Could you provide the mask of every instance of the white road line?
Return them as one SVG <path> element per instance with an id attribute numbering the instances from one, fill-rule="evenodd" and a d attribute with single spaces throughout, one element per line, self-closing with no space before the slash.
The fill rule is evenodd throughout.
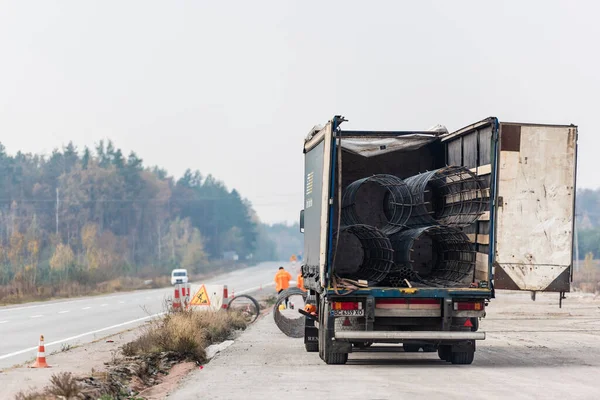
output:
<path id="1" fill-rule="evenodd" d="M 42 315 L 32 315 L 34 316 L 30 316 L 30 318 L 38 318 L 44 316 Z"/>
<path id="2" fill-rule="evenodd" d="M 82 310 L 92 309 L 90 308 L 92 307 L 87 306 L 89 307 L 83 307 Z"/>
<path id="3" fill-rule="evenodd" d="M 164 315 L 166 313 L 164 312 L 159 313 L 144 317 L 122 323 L 103 328 L 97 330 L 91 331 L 74 336 L 52 342 L 48 343 L 45 343 L 45 347 L 49 347 L 69 341 L 78 339 L 87 336 L 113 329 L 132 324 L 137 322 L 141 322 L 155 317 Z M 9 358 L 25 353 L 35 351 L 38 349 L 38 346 L 28 348 L 0 356 L 0 360 Z"/>
<path id="4" fill-rule="evenodd" d="M 239 295 L 241 295 L 246 293 L 250 293 L 261 289 L 262 286 L 262 288 L 266 287 L 273 286 L 276 284 L 273 282 L 268 282 L 270 283 L 266 283 L 260 286 L 255 287 L 240 291 L 234 294 Z M 230 289 L 227 290 L 231 291 Z"/>
<path id="5" fill-rule="evenodd" d="M 70 312 L 70 310 L 62 310 L 64 311 L 59 311 L 58 314 L 62 314 Z"/>
<path id="6" fill-rule="evenodd" d="M 0 307 L 0 313 L 4 313 L 9 312 L 35 308 L 41 308 L 48 307 L 56 305 L 64 305 L 76 303 L 87 302 L 94 299 L 94 295 L 89 297 L 77 300 L 63 301 L 56 301 L 49 303 L 43 302 L 45 303 L 33 305 L 18 307 L 10 307 L 6 308 L 4 307 Z M 100 297 L 103 299 L 108 299 L 106 298 L 114 299 L 126 297 L 135 295 L 135 292 L 131 292 L 126 294 L 118 295 L 111 295 Z M 148 289 L 154 291 L 162 291 L 165 289 Z"/>
<path id="7" fill-rule="evenodd" d="M 106 303 L 102 304 L 101 303 L 101 307 L 104 307 L 109 305 Z"/>
<path id="8" fill-rule="evenodd" d="M 0 321 L 0 324 L 3 324 L 8 322 L 10 321 L 5 320 L 4 321 Z"/>

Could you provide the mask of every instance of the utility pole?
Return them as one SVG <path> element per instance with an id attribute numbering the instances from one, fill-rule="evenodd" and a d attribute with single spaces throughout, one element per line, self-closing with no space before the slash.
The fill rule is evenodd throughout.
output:
<path id="1" fill-rule="evenodd" d="M 56 191 L 56 211 L 55 215 L 56 219 L 56 234 L 58 238 L 59 230 L 59 189 L 57 186 Z"/>

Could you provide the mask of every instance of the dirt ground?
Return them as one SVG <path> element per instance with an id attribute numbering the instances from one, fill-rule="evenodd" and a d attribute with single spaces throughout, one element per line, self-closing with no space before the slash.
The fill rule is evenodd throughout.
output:
<path id="1" fill-rule="evenodd" d="M 439 360 L 436 353 L 375 352 L 352 353 L 346 366 L 326 366 L 315 353 L 305 353 L 302 339 L 291 339 L 279 332 L 270 315 L 260 320 L 246 332 L 230 347 L 218 355 L 201 370 L 195 370 L 185 378 L 180 389 L 170 394 L 169 398 L 178 399 L 270 398 L 303 399 L 308 397 L 335 399 L 394 399 L 401 397 L 436 399 L 462 399 L 468 397 L 495 399 L 569 399 L 596 399 L 600 397 L 600 298 L 580 293 L 568 294 L 561 310 L 558 306 L 558 294 L 539 295 L 534 303 L 528 293 L 499 292 L 488 308 L 488 316 L 481 322 L 480 330 L 487 332 L 487 340 L 479 342 L 474 363 L 469 366 L 456 366 Z"/>
<path id="2" fill-rule="evenodd" d="M 110 361 L 119 354 L 119 347 L 136 338 L 142 328 L 138 328 L 104 338 L 93 343 L 59 352 L 47 354 L 47 361 L 51 368 L 33 369 L 26 367 L 33 363 L 34 359 L 24 365 L 5 369 L 0 372 L 0 399 L 12 399 L 19 391 L 42 387 L 47 385 L 52 375 L 59 372 L 71 372 L 77 374 L 90 373 L 94 371 L 100 372 L 105 370 L 104 363 Z"/>

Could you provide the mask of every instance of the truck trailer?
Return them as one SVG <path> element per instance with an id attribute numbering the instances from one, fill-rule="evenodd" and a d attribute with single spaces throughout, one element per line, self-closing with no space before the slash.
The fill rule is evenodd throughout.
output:
<path id="1" fill-rule="evenodd" d="M 304 209 L 300 212 L 300 228 L 304 235 L 304 258 L 301 270 L 307 292 L 304 343 L 307 351 L 318 353 L 326 364 L 346 364 L 350 352 L 375 344 L 402 344 L 405 352 L 437 352 L 441 360 L 457 364 L 472 364 L 477 340 L 485 340 L 485 332 L 479 331 L 479 321 L 499 289 L 539 292 L 558 292 L 559 304 L 570 289 L 572 273 L 577 140 L 577 126 L 502 122 L 493 116 L 451 133 L 441 126 L 424 131 L 379 131 L 342 129 L 345 117 L 336 116 L 323 126 L 315 126 L 305 139 Z"/>

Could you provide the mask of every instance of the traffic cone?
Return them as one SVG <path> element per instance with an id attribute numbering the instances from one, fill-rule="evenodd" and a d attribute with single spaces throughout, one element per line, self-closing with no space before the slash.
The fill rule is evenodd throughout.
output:
<path id="1" fill-rule="evenodd" d="M 179 285 L 176 285 L 175 288 L 173 304 L 172 306 L 175 311 L 177 311 L 181 309 L 181 305 L 180 290 L 181 292 Z"/>
<path id="2" fill-rule="evenodd" d="M 30 367 L 33 368 L 48 368 L 51 367 L 47 364 L 45 356 L 45 352 L 44 339 L 43 335 L 41 335 L 39 344 L 37 357 L 36 362 Z"/>

